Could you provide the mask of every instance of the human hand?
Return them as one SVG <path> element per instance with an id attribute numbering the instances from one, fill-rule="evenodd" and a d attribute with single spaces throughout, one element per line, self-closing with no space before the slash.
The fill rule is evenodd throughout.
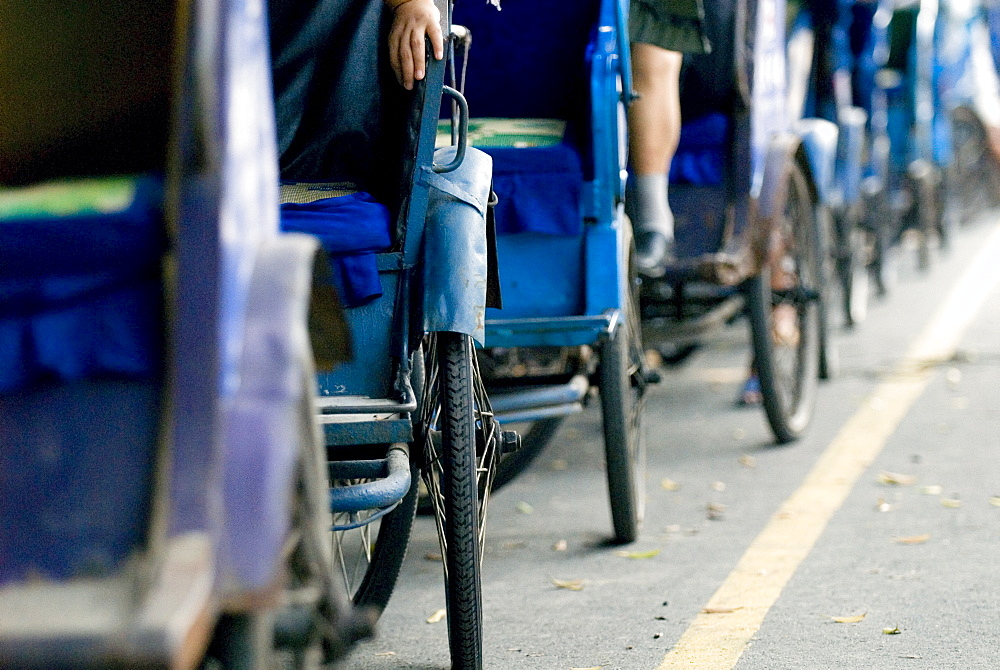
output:
<path id="1" fill-rule="evenodd" d="M 426 59 L 425 48 L 425 37 L 430 39 L 434 59 L 441 60 L 444 55 L 443 37 L 440 25 L 440 12 L 432 0 L 387 0 L 390 5 L 394 7 L 394 16 L 389 37 L 389 49 L 390 63 L 398 81 L 406 89 L 411 90 L 415 81 L 423 78 Z"/>

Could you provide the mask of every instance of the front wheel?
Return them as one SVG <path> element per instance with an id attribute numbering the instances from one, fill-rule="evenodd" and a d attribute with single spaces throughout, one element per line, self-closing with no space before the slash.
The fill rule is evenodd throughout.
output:
<path id="1" fill-rule="evenodd" d="M 499 453 L 500 429 L 494 418 L 479 372 L 471 338 L 460 333 L 442 332 L 429 335 L 425 341 L 426 361 L 426 379 L 419 409 L 418 436 L 424 456 L 423 476 L 434 511 L 444 561 L 449 639 L 453 670 L 482 670 L 482 602 L 480 573 L 486 513 Z"/>
<path id="2" fill-rule="evenodd" d="M 635 287 L 637 283 L 630 236 L 626 236 L 624 278 L 628 282 L 621 311 L 621 321 L 601 347 L 598 372 L 609 494 L 615 542 L 628 543 L 636 540 L 643 521 L 645 504 L 646 446 L 641 424 L 646 380 L 644 366 L 644 356 Z"/>
<path id="3" fill-rule="evenodd" d="M 788 172 L 787 198 L 783 215 L 776 223 L 778 244 L 771 262 L 746 282 L 747 306 L 756 372 L 759 376 L 765 413 L 778 443 L 792 442 L 803 434 L 812 418 L 818 380 L 819 338 L 820 263 L 810 194 L 804 175 L 798 165 L 792 164 Z"/>

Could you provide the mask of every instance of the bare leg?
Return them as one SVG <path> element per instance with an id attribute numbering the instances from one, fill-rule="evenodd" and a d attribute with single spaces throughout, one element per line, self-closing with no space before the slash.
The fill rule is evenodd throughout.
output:
<path id="1" fill-rule="evenodd" d="M 636 234 L 639 269 L 652 275 L 661 269 L 673 245 L 673 219 L 667 199 L 667 173 L 679 140 L 680 128 L 679 76 L 683 54 L 644 43 L 634 43 L 632 47 L 633 85 L 640 97 L 631 106 L 629 112 L 629 130 L 630 159 L 633 175 L 633 187 L 630 193 L 630 209 Z"/>

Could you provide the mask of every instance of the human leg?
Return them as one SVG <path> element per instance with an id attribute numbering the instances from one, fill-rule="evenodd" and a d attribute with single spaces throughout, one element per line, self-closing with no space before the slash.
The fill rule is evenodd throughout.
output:
<path id="1" fill-rule="evenodd" d="M 633 180 L 629 195 L 630 209 L 637 247 L 637 263 L 640 271 L 648 274 L 658 272 L 671 253 L 673 244 L 673 217 L 668 204 L 667 191 L 669 165 L 677 146 L 680 128 L 679 79 L 682 54 L 649 44 L 636 42 L 632 44 L 633 85 L 640 97 L 632 103 L 629 112 L 629 143 Z"/>

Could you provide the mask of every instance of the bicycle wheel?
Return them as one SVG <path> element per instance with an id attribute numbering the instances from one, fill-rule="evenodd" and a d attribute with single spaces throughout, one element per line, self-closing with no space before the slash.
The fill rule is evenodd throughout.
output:
<path id="1" fill-rule="evenodd" d="M 631 239 L 628 235 L 625 275 L 629 285 L 623 306 L 621 322 L 600 348 L 598 380 L 601 403 L 608 486 L 615 542 L 628 543 L 636 540 L 643 520 L 645 504 L 646 449 L 641 423 L 644 400 L 645 383 L 643 350 L 635 291 L 631 290 L 637 283 Z"/>
<path id="2" fill-rule="evenodd" d="M 842 279 L 843 264 L 842 259 L 850 252 L 845 249 L 840 227 L 841 222 L 827 206 L 818 204 L 814 214 L 817 225 L 817 242 L 820 252 L 822 280 L 819 285 L 823 297 L 819 302 L 819 355 L 818 372 L 820 379 L 829 379 L 834 376 L 837 363 L 837 356 L 832 334 L 834 328 L 832 308 L 834 304 L 843 304 L 840 294 L 846 288 Z"/>
<path id="3" fill-rule="evenodd" d="M 380 613 L 386 606 L 394 590 L 407 549 L 417 506 L 419 468 L 416 455 L 409 456 L 411 472 L 411 487 L 403 499 L 391 511 L 374 510 L 358 513 L 338 513 L 333 515 L 333 566 L 352 602 L 359 607 L 371 607 Z M 367 479 L 332 480 L 331 487 L 363 484 Z"/>
<path id="4" fill-rule="evenodd" d="M 811 421 L 816 396 L 819 328 L 818 314 L 820 267 L 810 193 L 801 168 L 793 163 L 787 173 L 788 185 L 784 214 L 777 223 L 780 248 L 777 260 L 762 269 L 761 273 L 747 281 L 747 306 L 755 366 L 760 379 L 764 410 L 777 442 L 787 443 L 800 437 Z"/>
<path id="5" fill-rule="evenodd" d="M 499 454 L 499 427 L 494 418 L 478 369 L 471 338 L 459 333 L 443 332 L 429 335 L 425 341 L 426 379 L 420 403 L 418 434 L 424 457 L 422 473 L 434 511 L 444 560 L 449 644 L 453 670 L 480 670 L 482 666 L 482 604 L 480 574 L 486 512 Z"/>

